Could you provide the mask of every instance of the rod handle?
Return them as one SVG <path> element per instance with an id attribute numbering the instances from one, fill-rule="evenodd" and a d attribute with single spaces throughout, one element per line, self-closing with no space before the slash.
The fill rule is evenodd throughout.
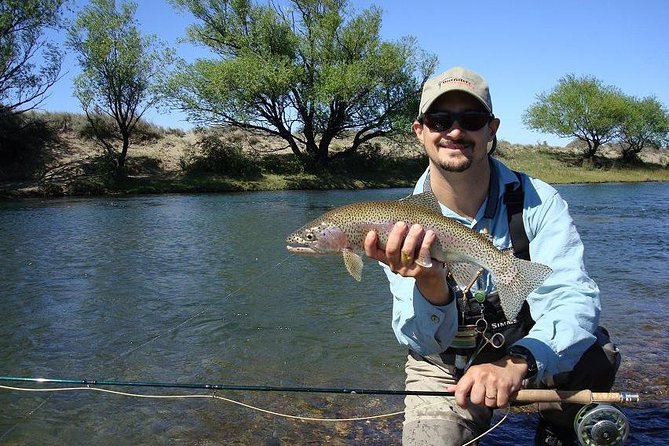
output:
<path id="1" fill-rule="evenodd" d="M 593 392 L 589 390 L 570 391 L 547 389 L 523 389 L 518 392 L 512 401 L 523 403 L 551 402 L 574 403 L 579 404 L 602 403 L 616 403 L 639 402 L 639 395 L 625 392 Z"/>

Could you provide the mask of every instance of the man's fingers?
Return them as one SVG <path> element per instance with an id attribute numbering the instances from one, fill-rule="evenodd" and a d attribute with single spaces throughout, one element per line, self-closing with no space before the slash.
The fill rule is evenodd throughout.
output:
<path id="1" fill-rule="evenodd" d="M 431 248 L 433 244 L 436 239 L 436 234 L 431 230 L 426 230 L 422 242 L 418 250 L 418 256 L 416 260 L 418 264 L 425 268 L 429 268 L 433 266 L 432 256 L 431 252 Z"/>
<path id="2" fill-rule="evenodd" d="M 389 234 L 385 249 L 385 253 L 387 258 L 387 262 L 392 271 L 396 271 L 402 267 L 402 250 L 408 229 L 406 222 L 399 221 L 394 225 Z"/>
<path id="3" fill-rule="evenodd" d="M 421 245 L 424 237 L 424 231 L 422 225 L 415 224 L 410 227 L 402 245 L 401 252 L 401 262 L 403 266 L 410 267 L 414 262 L 416 253 Z"/>
<path id="4" fill-rule="evenodd" d="M 467 407 L 471 389 L 474 382 L 465 375 L 459 381 L 456 386 L 454 395 L 457 403 L 460 407 L 466 408 Z"/>
<path id="5" fill-rule="evenodd" d="M 409 226 L 406 222 L 400 221 L 395 224 L 389 233 L 384 248 L 379 247 L 379 235 L 373 230 L 367 233 L 364 243 L 364 249 L 367 256 L 387 264 L 393 272 L 408 276 L 415 276 L 424 268 L 429 268 L 433 265 L 430 250 L 436 239 L 436 234 L 431 230 L 425 230 L 419 223 Z"/>
<path id="6" fill-rule="evenodd" d="M 365 252 L 368 257 L 373 258 L 377 260 L 384 260 L 380 258 L 380 253 L 384 253 L 383 257 L 385 258 L 385 253 L 378 248 L 378 236 L 376 231 L 372 230 L 367 233 L 364 243 L 364 248 Z"/>

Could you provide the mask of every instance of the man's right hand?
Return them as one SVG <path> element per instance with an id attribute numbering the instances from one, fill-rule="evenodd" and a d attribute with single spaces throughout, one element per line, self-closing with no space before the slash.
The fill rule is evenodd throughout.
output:
<path id="1" fill-rule="evenodd" d="M 385 248 L 380 247 L 378 234 L 374 231 L 368 232 L 364 245 L 367 256 L 386 264 L 394 272 L 405 277 L 413 277 L 422 295 L 433 305 L 446 305 L 452 299 L 446 282 L 446 272 L 444 263 L 432 259 L 432 264 L 429 268 L 416 263 L 416 258 L 430 258 L 430 250 L 436 239 L 436 234 L 431 230 L 425 230 L 420 224 L 415 224 L 410 227 L 404 222 L 399 221 L 395 224 L 389 234 Z"/>

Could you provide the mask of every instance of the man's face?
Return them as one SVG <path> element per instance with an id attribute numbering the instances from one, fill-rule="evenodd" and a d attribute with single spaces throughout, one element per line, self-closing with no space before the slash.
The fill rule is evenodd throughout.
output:
<path id="1" fill-rule="evenodd" d="M 466 130 L 459 121 L 455 121 L 449 128 L 430 128 L 430 122 L 427 118 L 422 124 L 416 120 L 413 125 L 413 129 L 417 137 L 423 144 L 427 154 L 432 163 L 443 170 L 451 172 L 463 172 L 474 166 L 478 166 L 487 161 L 487 143 L 492 141 L 499 125 L 499 119 L 494 119 L 477 130 Z M 453 91 L 440 96 L 432 105 L 426 114 L 442 112 L 456 113 L 471 112 L 487 112 L 482 104 L 472 96 L 463 92 Z"/>

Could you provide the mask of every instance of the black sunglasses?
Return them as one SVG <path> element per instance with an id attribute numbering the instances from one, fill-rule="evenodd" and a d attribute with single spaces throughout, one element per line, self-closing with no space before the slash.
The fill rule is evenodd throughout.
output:
<path id="1" fill-rule="evenodd" d="M 433 131 L 440 132 L 450 129 L 456 120 L 464 130 L 471 131 L 476 131 L 480 129 L 488 123 L 494 118 L 493 114 L 487 112 L 477 111 L 466 111 L 461 113 L 443 112 L 424 113 L 423 118 L 423 123 Z"/>

